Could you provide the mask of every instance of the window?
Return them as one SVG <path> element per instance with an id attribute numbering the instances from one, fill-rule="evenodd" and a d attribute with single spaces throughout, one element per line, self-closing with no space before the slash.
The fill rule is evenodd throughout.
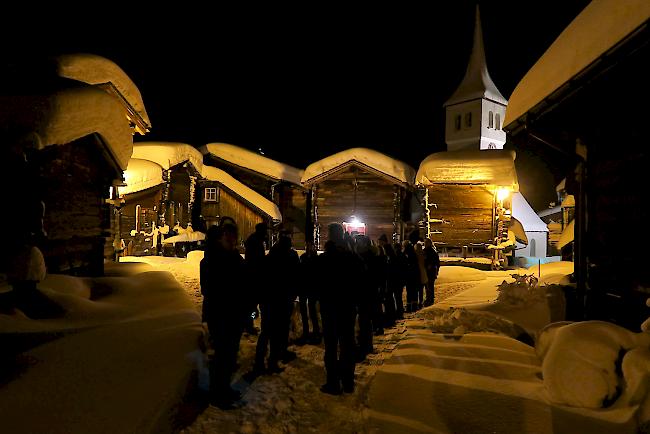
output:
<path id="1" fill-rule="evenodd" d="M 457 131 L 461 129 L 461 115 L 456 115 L 455 118 L 455 128 Z"/>
<path id="2" fill-rule="evenodd" d="M 494 119 L 493 112 L 491 111 L 489 111 L 488 122 L 488 128 L 494 128 Z"/>
<path id="3" fill-rule="evenodd" d="M 217 202 L 218 200 L 218 192 L 216 187 L 212 187 L 214 188 L 205 188 L 204 199 L 205 201 L 210 202 Z"/>
<path id="4" fill-rule="evenodd" d="M 472 124 L 472 114 L 471 112 L 465 114 L 465 126 L 466 128 L 470 128 Z"/>
<path id="5" fill-rule="evenodd" d="M 495 127 L 498 131 L 499 130 L 501 129 L 500 120 L 500 114 L 497 113 L 495 116 Z"/>

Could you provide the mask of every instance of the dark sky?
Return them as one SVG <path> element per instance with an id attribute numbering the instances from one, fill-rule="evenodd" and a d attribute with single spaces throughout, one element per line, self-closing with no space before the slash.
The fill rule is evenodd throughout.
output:
<path id="1" fill-rule="evenodd" d="M 319 158 L 350 147 L 367 146 L 388 153 L 417 167 L 426 154 L 444 149 L 443 104 L 462 79 L 471 49 L 475 1 L 447 1 L 428 2 L 426 8 L 380 8 L 375 5 L 363 9 L 327 8 L 307 10 L 297 6 L 263 10 L 229 11 L 218 9 L 168 9 L 161 19 L 157 12 L 136 9 L 124 14 L 106 13 L 108 23 L 80 20 L 72 26 L 60 26 L 67 31 L 49 31 L 38 43 L 20 42 L 34 52 L 90 52 L 108 57 L 122 67 L 140 88 L 154 128 L 145 140 L 181 141 L 196 145 L 219 140 L 255 149 L 261 147 L 269 157 L 302 167 Z M 488 67 L 497 87 L 507 99 L 518 81 L 573 18 L 589 3 L 585 1 L 483 1 L 481 9 Z"/>

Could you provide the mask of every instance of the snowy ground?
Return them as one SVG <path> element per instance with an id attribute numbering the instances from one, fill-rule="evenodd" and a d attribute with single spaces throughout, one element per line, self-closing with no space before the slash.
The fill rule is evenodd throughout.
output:
<path id="1" fill-rule="evenodd" d="M 240 367 L 235 377 L 235 387 L 243 393 L 246 404 L 237 410 L 224 411 L 214 407 L 207 407 L 193 424 L 184 429 L 183 433 L 228 433 L 232 432 L 251 433 L 322 432 L 351 433 L 369 431 L 368 392 L 370 384 L 380 366 L 391 357 L 393 351 L 406 335 L 406 328 L 402 320 L 396 327 L 386 330 L 384 336 L 374 337 L 376 353 L 369 356 L 366 361 L 357 365 L 355 373 L 357 388 L 353 394 L 336 397 L 320 393 L 319 388 L 324 382 L 323 345 L 290 346 L 298 355 L 296 360 L 285 366 L 285 371 L 280 374 L 259 377 L 250 385 L 241 377 L 252 368 L 256 341 L 256 337 L 247 335 L 242 339 L 239 361 Z M 121 262 L 144 262 L 158 269 L 171 272 L 183 286 L 199 309 L 201 301 L 198 267 L 198 258 L 191 254 L 190 259 L 159 257 L 122 257 Z M 436 300 L 441 300 L 472 286 L 472 282 L 463 284 L 465 268 L 460 267 L 450 267 L 458 270 L 446 271 L 444 267 L 441 273 L 440 285 L 436 285 Z M 299 314 L 294 310 L 294 329 L 291 336 L 300 334 Z M 482 280 L 481 271 L 470 270 L 470 276 Z M 413 318 L 416 323 L 423 320 Z"/>
<path id="2" fill-rule="evenodd" d="M 548 403 L 541 377 L 541 363 L 532 347 L 514 339 L 523 336 L 532 338 L 538 330 L 553 319 L 548 302 L 511 305 L 498 300 L 498 285 L 505 281 L 512 282 L 511 273 L 530 274 L 540 271 L 536 267 L 512 271 L 484 271 L 460 266 L 444 266 L 436 283 L 436 305 L 408 317 L 375 341 L 376 353 L 357 366 L 355 372 L 357 388 L 353 394 L 334 397 L 320 393 L 319 387 L 324 381 L 323 346 L 291 346 L 298 356 L 296 360 L 286 365 L 283 373 L 257 378 L 251 385 L 242 376 L 252 368 L 256 337 L 245 335 L 241 342 L 240 364 L 233 386 L 242 392 L 245 404 L 235 410 L 225 411 L 212 407 L 203 407 L 198 417 L 180 432 L 186 433 L 272 433 L 331 432 L 339 433 L 472 432 L 583 432 L 573 430 L 578 426 L 588 428 L 589 432 L 634 432 L 634 407 L 596 411 L 566 408 Z M 170 271 L 183 286 L 198 310 L 201 301 L 197 257 L 187 259 L 160 257 L 124 258 L 124 261 L 143 261 L 158 269 Z M 570 263 L 542 264 L 540 283 L 567 283 L 566 275 L 573 271 Z M 295 311 L 292 336 L 299 335 L 299 315 Z"/>

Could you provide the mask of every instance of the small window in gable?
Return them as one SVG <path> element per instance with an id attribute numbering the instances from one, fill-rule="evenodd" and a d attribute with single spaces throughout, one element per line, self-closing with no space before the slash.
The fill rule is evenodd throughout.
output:
<path id="1" fill-rule="evenodd" d="M 456 115 L 455 118 L 455 128 L 456 130 L 460 130 L 461 128 L 461 115 Z"/>
<path id="2" fill-rule="evenodd" d="M 489 111 L 488 120 L 488 128 L 494 128 L 494 116 L 492 111 Z"/>
<path id="3" fill-rule="evenodd" d="M 501 129 L 500 118 L 500 114 L 497 113 L 495 116 L 495 127 L 498 131 L 499 130 Z"/>
<path id="4" fill-rule="evenodd" d="M 218 188 L 214 187 L 215 188 L 205 188 L 204 199 L 207 202 L 217 202 L 218 200 Z"/>

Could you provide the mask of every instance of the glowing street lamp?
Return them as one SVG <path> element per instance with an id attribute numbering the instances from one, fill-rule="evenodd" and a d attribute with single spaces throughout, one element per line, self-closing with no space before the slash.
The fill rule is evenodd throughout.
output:
<path id="1" fill-rule="evenodd" d="M 496 192 L 496 195 L 497 199 L 501 202 L 503 201 L 510 195 L 511 189 L 506 187 L 499 187 Z"/>

